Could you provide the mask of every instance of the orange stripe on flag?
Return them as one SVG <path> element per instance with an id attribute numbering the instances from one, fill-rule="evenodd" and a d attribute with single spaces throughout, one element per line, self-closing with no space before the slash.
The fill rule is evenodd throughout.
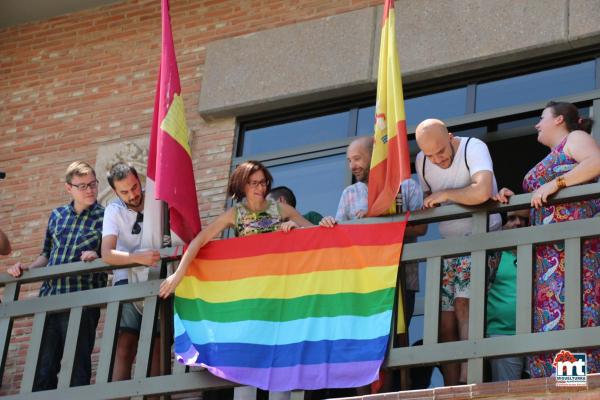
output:
<path id="1" fill-rule="evenodd" d="M 284 275 L 292 275 L 320 271 L 344 270 L 359 269 L 371 266 L 385 266 L 398 264 L 398 248 L 402 244 L 393 244 L 385 246 L 353 246 L 341 248 L 330 248 L 299 252 L 293 252 L 282 254 L 267 254 L 258 256 L 217 260 L 201 259 L 201 250 L 198 258 L 192 262 L 192 267 L 188 269 L 186 276 L 193 276 L 202 281 L 227 281 L 261 276 Z M 366 250 L 370 256 L 369 262 L 363 258 Z"/>

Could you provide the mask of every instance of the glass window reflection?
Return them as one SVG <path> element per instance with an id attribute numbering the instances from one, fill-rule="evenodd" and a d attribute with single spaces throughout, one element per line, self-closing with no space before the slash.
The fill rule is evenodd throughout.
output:
<path id="1" fill-rule="evenodd" d="M 280 150 L 319 143 L 346 137 L 348 128 L 349 111 L 338 113 L 260 128 L 246 130 L 243 136 L 242 156 L 246 156 L 256 154 Z"/>
<path id="2" fill-rule="evenodd" d="M 428 118 L 437 118 L 442 119 L 464 115 L 466 108 L 466 87 L 460 88 L 424 96 L 412 98 L 405 101 L 405 110 L 407 121 L 407 125 L 415 125 Z M 358 120 L 357 135 L 366 135 L 373 134 L 375 105 L 359 109 Z"/>
<path id="3" fill-rule="evenodd" d="M 274 181 L 272 186 L 288 186 L 296 195 L 298 211 L 303 214 L 309 211 L 316 211 L 323 215 L 335 215 L 341 194 L 346 185 L 346 154 L 337 155 L 282 165 L 269 167 L 269 170 L 273 176 Z"/>
<path id="4" fill-rule="evenodd" d="M 520 117 L 516 117 L 508 121 L 498 123 L 498 131 L 501 131 L 518 128 L 530 128 L 535 132 L 535 126 L 540 120 L 541 111 L 533 116 Z M 590 117 L 590 107 L 578 107 L 579 115 L 583 117 Z"/>
<path id="5" fill-rule="evenodd" d="M 479 112 L 504 107 L 538 101 L 549 100 L 558 97 L 593 90 L 595 86 L 595 61 L 588 61 L 579 64 L 547 70 L 478 85 L 476 99 L 476 111 Z"/>

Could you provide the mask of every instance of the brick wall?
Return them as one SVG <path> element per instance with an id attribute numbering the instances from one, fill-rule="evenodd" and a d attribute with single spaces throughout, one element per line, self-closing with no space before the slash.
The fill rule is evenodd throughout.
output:
<path id="1" fill-rule="evenodd" d="M 6 171 L 8 178 L 0 183 L 0 226 L 10 237 L 14 250 L 10 256 L 0 258 L 0 272 L 17 261 L 30 262 L 38 255 L 50 209 L 69 201 L 61 181 L 66 167 L 72 160 L 83 159 L 94 165 L 98 146 L 149 135 L 160 50 L 160 0 L 131 0 L 113 5 L 0 30 L 0 170 Z M 188 125 L 193 137 L 192 153 L 202 220 L 205 225 L 223 210 L 225 202 L 225 188 L 230 166 L 235 125 L 233 118 L 205 122 L 197 112 L 206 44 L 212 41 L 381 4 L 382 0 L 205 0 L 171 0 L 171 15 Z M 15 322 L 1 394 L 14 392 L 20 382 L 30 329 L 30 319 Z M 37 285 L 25 285 L 21 297 L 37 295 Z"/>

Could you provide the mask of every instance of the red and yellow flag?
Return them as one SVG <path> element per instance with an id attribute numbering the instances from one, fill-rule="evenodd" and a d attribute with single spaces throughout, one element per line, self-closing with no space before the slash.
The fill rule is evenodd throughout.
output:
<path id="1" fill-rule="evenodd" d="M 368 190 L 368 216 L 375 216 L 396 212 L 395 198 L 399 191 L 401 182 L 411 175 L 401 75 L 396 45 L 394 0 L 386 0 L 384 9 L 379 62 L 374 134 L 375 141 L 371 161 Z"/>
<path id="2" fill-rule="evenodd" d="M 185 110 L 181 93 L 181 88 L 172 35 L 168 0 L 162 0 L 162 45 L 161 60 L 157 85 L 149 153 L 146 189 L 146 202 L 156 199 L 165 201 L 169 206 L 171 232 L 186 243 L 190 242 L 201 229 L 189 136 L 185 115 Z M 148 218 L 146 214 L 144 224 Z"/>

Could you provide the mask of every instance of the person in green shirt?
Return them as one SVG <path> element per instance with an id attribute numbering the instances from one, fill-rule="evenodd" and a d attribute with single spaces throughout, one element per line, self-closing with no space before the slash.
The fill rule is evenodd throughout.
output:
<path id="1" fill-rule="evenodd" d="M 487 298 L 487 315 L 486 336 L 491 337 L 505 335 L 514 335 L 516 330 L 516 296 L 517 262 L 515 250 L 504 250 L 489 258 L 488 263 L 490 274 L 490 279 Z M 520 356 L 491 359 L 490 361 L 492 376 L 492 381 L 501 381 L 521 379 L 525 358 Z M 508 212 L 508 220 L 503 229 L 512 229 L 528 225 L 528 210 Z"/>
<path id="2" fill-rule="evenodd" d="M 279 202 L 290 205 L 291 207 L 296 208 L 296 198 L 292 190 L 285 186 L 279 186 L 275 188 L 272 188 L 267 197 L 267 199 L 277 202 Z M 314 211 L 310 211 L 302 216 L 314 225 L 319 225 L 319 223 L 323 217 L 322 215 Z"/>

